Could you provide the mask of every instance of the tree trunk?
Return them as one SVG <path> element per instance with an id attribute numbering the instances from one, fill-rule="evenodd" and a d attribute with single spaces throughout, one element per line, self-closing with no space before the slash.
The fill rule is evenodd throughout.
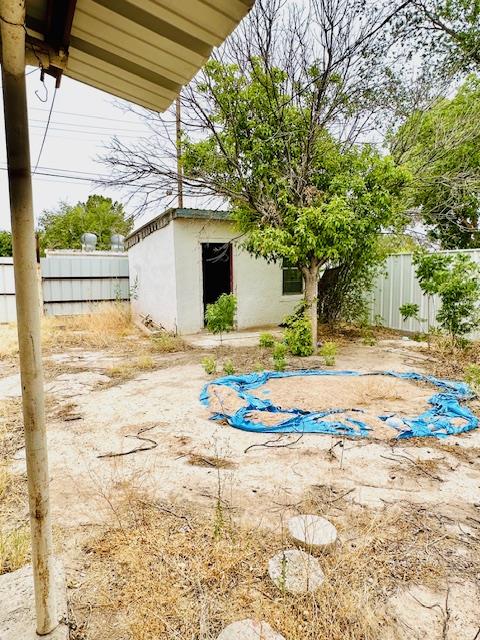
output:
<path id="1" fill-rule="evenodd" d="M 305 315 L 310 321 L 312 333 L 312 345 L 314 352 L 316 352 L 317 346 L 318 316 L 317 306 L 319 265 L 316 260 L 311 262 L 310 266 L 302 269 L 305 283 L 305 303 L 306 301 Z"/>

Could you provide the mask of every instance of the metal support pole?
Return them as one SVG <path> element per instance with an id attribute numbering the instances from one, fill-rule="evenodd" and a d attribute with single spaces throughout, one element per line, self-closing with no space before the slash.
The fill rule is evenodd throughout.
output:
<path id="1" fill-rule="evenodd" d="M 177 174 L 178 194 L 178 198 L 177 203 L 179 208 L 183 208 L 183 169 L 181 163 L 182 152 L 181 141 L 181 108 L 180 97 L 177 97 L 176 102 L 176 140 L 177 162 Z"/>
<path id="2" fill-rule="evenodd" d="M 0 22 L 2 42 L 2 70 L 3 92 L 13 249 L 19 348 L 29 501 L 33 573 L 38 635 L 45 635 L 52 631 L 58 624 L 54 591 L 54 579 L 52 565 L 53 553 L 49 505 L 49 483 L 44 403 L 43 374 L 41 352 L 40 313 L 33 211 L 25 75 L 25 0 L 0 0 Z"/>

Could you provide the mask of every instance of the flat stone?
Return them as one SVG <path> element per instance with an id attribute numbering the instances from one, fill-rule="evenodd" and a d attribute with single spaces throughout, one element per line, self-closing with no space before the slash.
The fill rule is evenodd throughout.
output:
<path id="1" fill-rule="evenodd" d="M 288 520 L 288 528 L 291 538 L 297 543 L 307 548 L 314 548 L 324 550 L 329 550 L 335 543 L 337 539 L 337 531 L 334 525 L 324 518 L 314 515 L 300 515 L 292 517 Z"/>
<path id="2" fill-rule="evenodd" d="M 13 374 L 0 379 L 0 400 L 11 398 L 15 398 L 20 397 L 22 392 L 21 385 L 20 374 Z"/>
<path id="3" fill-rule="evenodd" d="M 111 379 L 105 375 L 88 371 L 76 373 L 67 373 L 59 375 L 50 383 L 45 386 L 46 391 L 61 397 L 66 398 L 89 394 L 94 387 L 98 384 L 107 382 Z"/>
<path id="4" fill-rule="evenodd" d="M 285 640 L 285 638 L 274 631 L 268 623 L 263 621 L 257 621 L 250 619 L 240 620 L 227 626 L 220 634 L 217 640 Z"/>
<path id="5" fill-rule="evenodd" d="M 290 549 L 279 552 L 269 561 L 268 570 L 270 577 L 277 587 L 283 590 L 296 594 L 311 592 L 320 587 L 324 579 L 324 574 L 317 559 L 311 555 L 303 551 L 296 549 Z"/>
<path id="6" fill-rule="evenodd" d="M 35 606 L 34 601 L 32 565 L 30 564 L 14 572 L 5 574 L 0 576 L 0 640 L 37 640 L 41 637 L 36 634 Z M 67 612 L 65 577 L 62 564 L 58 559 L 54 561 L 54 570 L 58 620 L 65 620 Z M 63 622 L 49 634 L 42 637 L 48 640 L 68 640 L 68 627 Z"/>

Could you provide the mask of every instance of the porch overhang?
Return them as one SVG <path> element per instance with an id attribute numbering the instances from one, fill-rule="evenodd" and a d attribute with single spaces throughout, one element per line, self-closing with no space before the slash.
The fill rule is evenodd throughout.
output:
<path id="1" fill-rule="evenodd" d="M 116 96 L 156 111 L 165 111 L 178 94 L 182 86 L 188 83 L 207 59 L 214 47 L 220 45 L 248 12 L 255 0 L 26 0 L 26 64 L 41 66 L 44 72 L 55 77 L 58 85 L 63 74 Z"/>

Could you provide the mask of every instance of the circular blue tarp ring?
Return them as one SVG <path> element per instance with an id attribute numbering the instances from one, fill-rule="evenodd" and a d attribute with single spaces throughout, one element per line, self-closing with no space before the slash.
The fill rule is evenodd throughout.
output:
<path id="1" fill-rule="evenodd" d="M 271 379 L 306 376 L 374 376 L 381 375 L 428 383 L 438 388 L 439 392 L 431 396 L 427 401 L 432 407 L 415 417 L 407 418 L 390 414 L 377 416 L 383 421 L 398 432 L 396 438 L 405 438 L 435 436 L 440 438 L 461 433 L 477 428 L 479 420 L 463 402 L 476 396 L 466 383 L 446 380 L 413 372 L 403 373 L 388 371 L 365 373 L 353 371 L 321 370 L 312 369 L 283 372 L 275 371 L 267 371 L 242 375 L 231 375 L 222 377 L 204 385 L 200 395 L 200 400 L 205 407 L 210 404 L 212 386 L 223 386 L 233 389 L 244 402 L 242 406 L 231 415 L 217 411 L 210 418 L 214 420 L 223 420 L 233 427 L 247 431 L 262 433 L 316 433 L 354 437 L 368 437 L 371 430 L 363 420 L 339 415 L 354 412 L 362 413 L 361 409 L 334 408 L 318 412 L 310 412 L 302 409 L 278 407 L 267 398 L 259 398 L 249 392 L 262 386 Z M 249 418 L 252 412 L 281 413 L 291 416 L 272 426 L 264 425 Z M 339 413 L 338 420 L 331 417 Z"/>

